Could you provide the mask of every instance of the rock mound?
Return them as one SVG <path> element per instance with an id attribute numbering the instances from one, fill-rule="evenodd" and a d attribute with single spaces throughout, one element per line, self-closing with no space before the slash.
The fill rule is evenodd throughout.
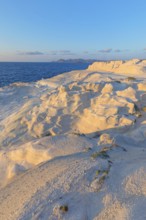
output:
<path id="1" fill-rule="evenodd" d="M 134 75 L 136 74 L 141 75 L 146 73 L 146 62 L 144 59 L 143 61 L 138 59 L 131 59 L 133 60 L 125 61 L 113 61 L 99 62 L 95 62 L 91 65 L 89 65 L 88 70 L 95 71 L 106 72 L 110 72 L 122 74 L 130 74 Z"/>

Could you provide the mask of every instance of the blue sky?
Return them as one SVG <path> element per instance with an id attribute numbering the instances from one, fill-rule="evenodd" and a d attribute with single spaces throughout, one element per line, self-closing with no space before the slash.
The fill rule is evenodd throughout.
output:
<path id="1" fill-rule="evenodd" d="M 115 59 L 146 58 L 146 0 L 0 0 L 0 61 L 47 61 L 56 60 L 60 58 L 66 59 L 71 58 L 84 58 L 107 59 Z"/>

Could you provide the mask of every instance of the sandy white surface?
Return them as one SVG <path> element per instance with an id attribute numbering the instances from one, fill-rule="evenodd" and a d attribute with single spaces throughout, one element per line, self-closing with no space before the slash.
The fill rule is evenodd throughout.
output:
<path id="1" fill-rule="evenodd" d="M 118 61 L 95 63 L 89 66 L 88 70 L 82 71 L 74 71 L 56 76 L 47 80 L 42 80 L 31 84 L 23 84 L 19 83 L 0 89 L 0 220 L 59 220 L 142 220 L 146 219 L 146 214 L 145 210 L 146 202 L 146 75 L 145 71 L 146 61 L 135 60 L 127 61 L 128 62 Z"/>

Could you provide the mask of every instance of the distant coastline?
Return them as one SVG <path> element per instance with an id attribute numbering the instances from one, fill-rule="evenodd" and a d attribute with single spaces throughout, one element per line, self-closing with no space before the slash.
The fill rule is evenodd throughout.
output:
<path id="1" fill-rule="evenodd" d="M 95 59 L 85 59 L 79 58 L 81 59 L 60 59 L 56 61 L 52 61 L 54 62 L 61 63 L 91 63 L 99 61 Z"/>

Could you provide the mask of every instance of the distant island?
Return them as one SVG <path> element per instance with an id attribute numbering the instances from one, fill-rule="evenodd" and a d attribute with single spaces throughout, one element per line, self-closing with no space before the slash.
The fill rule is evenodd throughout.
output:
<path id="1" fill-rule="evenodd" d="M 56 61 L 53 62 L 62 63 L 92 63 L 99 60 L 94 59 L 60 59 Z"/>

